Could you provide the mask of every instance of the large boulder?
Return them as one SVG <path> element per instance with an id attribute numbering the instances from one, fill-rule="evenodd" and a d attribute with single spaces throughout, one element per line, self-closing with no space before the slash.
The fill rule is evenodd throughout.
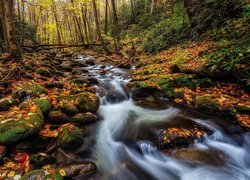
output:
<path id="1" fill-rule="evenodd" d="M 97 112 L 98 108 L 99 108 L 100 102 L 99 98 L 94 94 L 89 92 L 84 92 L 75 95 L 67 96 L 59 96 L 57 99 L 59 104 L 65 104 L 63 103 L 74 105 L 72 106 L 76 106 L 79 111 L 80 112 L 84 113 L 85 112 L 90 112 L 94 113 Z"/>
<path id="2" fill-rule="evenodd" d="M 0 102 L 0 111 L 6 111 L 10 110 L 11 107 L 18 104 L 16 100 L 11 98 L 4 98 L 6 99 L 1 99 Z"/>
<path id="3" fill-rule="evenodd" d="M 40 98 L 35 98 L 37 99 L 31 99 L 20 104 L 19 107 L 21 109 L 27 108 L 28 106 L 32 106 L 33 104 L 39 107 L 43 114 L 44 115 L 48 115 L 51 110 L 52 106 L 50 101 L 48 99 L 42 98 L 38 99 Z"/>
<path id="4" fill-rule="evenodd" d="M 38 107 L 37 106 L 33 106 L 26 109 L 14 111 L 10 112 L 4 116 L 0 116 L 0 143 L 7 144 L 12 144 L 22 140 L 33 135 L 37 132 L 43 127 L 44 119 L 42 113 Z"/>
<path id="5" fill-rule="evenodd" d="M 83 135 L 81 130 L 77 127 L 71 124 L 66 124 L 68 125 L 63 126 L 62 129 L 59 134 L 57 138 L 57 145 L 63 149 L 73 149 L 78 147 L 82 144 L 83 140 Z"/>
<path id="6" fill-rule="evenodd" d="M 27 83 L 21 86 L 16 90 L 13 93 L 13 98 L 18 99 L 22 102 L 23 101 L 28 99 L 32 97 L 38 97 L 42 94 L 47 93 L 47 90 L 42 86 L 38 84 L 34 83 Z"/>

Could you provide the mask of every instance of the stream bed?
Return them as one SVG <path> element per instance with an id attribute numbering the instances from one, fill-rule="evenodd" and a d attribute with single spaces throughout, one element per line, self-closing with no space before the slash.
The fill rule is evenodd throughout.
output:
<path id="1" fill-rule="evenodd" d="M 92 135 L 95 142 L 91 151 L 91 160 L 95 162 L 97 166 L 97 172 L 94 176 L 94 179 L 117 179 L 121 180 L 132 179 L 168 179 L 172 180 L 176 179 L 191 180 L 219 180 L 224 179 L 231 180 L 245 180 L 250 179 L 250 140 L 250 133 L 243 130 L 237 125 L 222 119 L 211 118 L 182 108 L 176 107 L 170 103 L 165 99 L 160 99 L 153 102 L 154 106 L 148 106 L 142 105 L 131 98 L 131 93 L 126 86 L 131 79 L 132 70 L 119 69 L 109 65 L 99 64 L 86 67 L 91 76 L 99 81 L 96 92 L 101 100 L 101 105 L 98 112 L 101 120 L 95 127 L 96 131 Z M 160 133 L 162 129 L 170 127 L 188 128 L 190 126 L 197 126 L 205 131 L 204 135 L 193 142 L 184 147 L 174 148 L 159 148 L 153 135 Z M 108 71 L 100 75 L 100 70 L 108 70 Z M 78 60 L 84 60 L 84 57 Z"/>

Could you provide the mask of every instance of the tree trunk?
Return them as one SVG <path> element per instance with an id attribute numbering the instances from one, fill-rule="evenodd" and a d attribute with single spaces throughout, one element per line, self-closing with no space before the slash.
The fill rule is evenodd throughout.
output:
<path id="1" fill-rule="evenodd" d="M 108 32 L 108 3 L 109 5 L 108 0 L 106 0 L 105 7 L 105 19 L 104 32 L 106 36 Z"/>
<path id="2" fill-rule="evenodd" d="M 102 37 L 99 24 L 98 18 L 98 14 L 95 0 L 92 0 L 93 5 L 93 9 L 94 13 L 95 21 L 97 32 L 97 36 L 98 36 L 104 50 L 107 54 L 108 55 L 112 54 L 111 53 L 109 49 L 107 47 Z"/>
<path id="3" fill-rule="evenodd" d="M 22 54 L 21 49 L 18 42 L 17 35 L 15 30 L 14 17 L 14 7 L 13 0 L 7 0 L 9 1 L 4 0 L 0 0 L 0 5 L 1 19 L 2 27 L 3 27 L 5 47 L 6 51 L 11 53 L 15 59 L 20 59 L 22 58 Z"/>
<path id="4" fill-rule="evenodd" d="M 119 36 L 118 23 L 118 19 L 116 9 L 116 5 L 115 0 L 111 0 L 111 2 L 113 13 L 114 30 L 114 38 L 115 50 L 118 50 L 119 48 L 119 40 L 120 40 Z"/>

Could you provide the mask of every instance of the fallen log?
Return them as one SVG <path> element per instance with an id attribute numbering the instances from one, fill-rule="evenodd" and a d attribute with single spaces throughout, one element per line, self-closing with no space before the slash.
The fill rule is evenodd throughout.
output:
<path id="1" fill-rule="evenodd" d="M 32 48 L 34 49 L 42 47 L 56 47 L 61 48 L 76 47 L 84 47 L 88 46 L 86 47 L 91 46 L 101 46 L 101 44 L 98 44 L 95 43 L 91 44 L 69 44 L 71 45 L 67 44 L 40 44 L 32 46 L 22 45 L 22 47 L 27 48 Z"/>

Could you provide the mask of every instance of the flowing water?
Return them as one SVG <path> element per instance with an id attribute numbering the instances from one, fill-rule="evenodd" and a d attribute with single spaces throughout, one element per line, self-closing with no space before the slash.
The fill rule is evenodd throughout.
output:
<path id="1" fill-rule="evenodd" d="M 101 119 L 95 138 L 96 142 L 93 151 L 93 159 L 97 165 L 98 171 L 94 179 L 117 179 L 121 180 L 132 179 L 158 179 L 209 180 L 223 180 L 221 179 L 233 180 L 237 179 L 241 180 L 250 179 L 250 133 L 242 130 L 237 125 L 229 123 L 223 120 L 210 118 L 187 111 L 173 106 L 167 103 L 165 109 L 146 108 L 138 105 L 130 98 L 130 94 L 126 88 L 126 84 L 130 81 L 130 71 L 114 68 L 103 75 L 99 74 L 102 65 L 95 65 L 87 68 L 92 75 L 98 79 L 100 83 L 97 87 L 97 93 L 101 100 L 101 105 L 99 111 Z M 207 129 L 210 133 L 201 140 L 181 150 L 187 154 L 178 158 L 167 151 L 161 151 L 154 145 L 152 137 L 148 137 L 151 129 L 162 127 L 175 124 L 181 127 L 191 123 Z M 116 96 L 110 101 L 107 95 L 111 90 L 121 96 L 122 98 Z M 106 70 L 113 66 L 107 66 Z M 199 154 L 194 157 L 193 154 Z"/>

